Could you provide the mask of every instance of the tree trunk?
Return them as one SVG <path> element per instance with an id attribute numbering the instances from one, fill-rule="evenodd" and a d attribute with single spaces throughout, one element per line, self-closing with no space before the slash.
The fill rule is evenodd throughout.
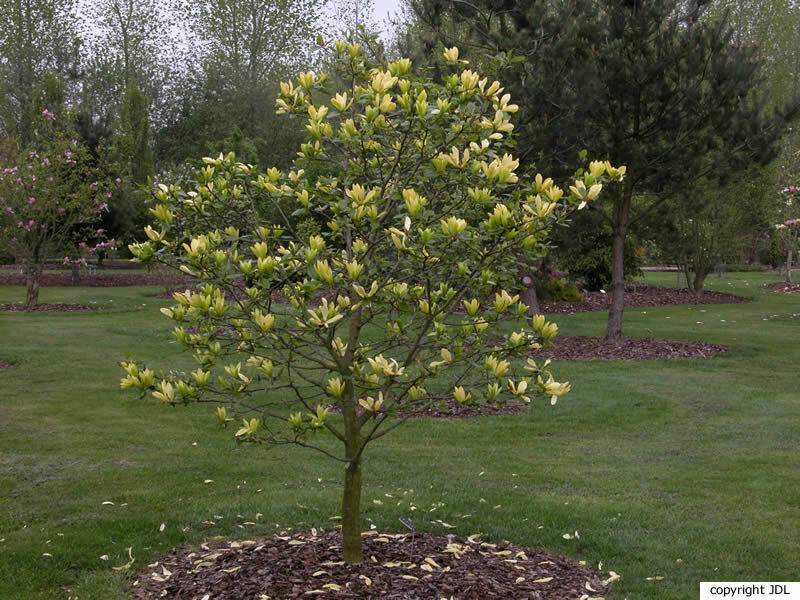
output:
<path id="1" fill-rule="evenodd" d="M 535 315 L 540 314 L 540 309 L 536 292 L 535 283 L 535 278 L 531 272 L 525 271 L 521 274 L 521 288 L 520 297 L 522 302 L 528 306 L 527 316 L 531 318 Z"/>
<path id="2" fill-rule="evenodd" d="M 612 296 L 607 325 L 606 340 L 619 340 L 622 336 L 622 330 L 624 303 L 624 252 L 625 238 L 629 222 L 632 199 L 633 185 L 632 174 L 629 172 L 619 196 L 615 199 L 612 256 Z"/>
<path id="3" fill-rule="evenodd" d="M 786 281 L 790 283 L 792 282 L 792 269 L 793 253 L 793 249 L 791 245 L 790 245 L 787 252 L 786 275 Z"/>
<path id="4" fill-rule="evenodd" d="M 360 517 L 361 480 L 361 460 L 360 456 L 346 463 L 344 489 L 342 501 L 342 526 L 343 548 L 343 560 L 348 563 L 363 563 L 363 556 Z M 347 439 L 346 445 L 348 459 L 358 454 L 359 438 L 357 429 L 354 436 L 346 433 Z"/>
<path id="5" fill-rule="evenodd" d="M 26 282 L 26 305 L 30 306 L 35 305 L 38 303 L 40 280 L 42 269 L 42 265 L 32 261 L 25 264 Z"/>
<path id="6" fill-rule="evenodd" d="M 704 289 L 704 281 L 707 275 L 705 270 L 697 270 L 695 272 L 693 284 L 691 288 L 695 295 L 702 296 Z"/>

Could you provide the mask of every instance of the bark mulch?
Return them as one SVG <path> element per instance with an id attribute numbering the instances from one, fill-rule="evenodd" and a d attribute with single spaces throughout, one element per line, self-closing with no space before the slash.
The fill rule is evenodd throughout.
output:
<path id="1" fill-rule="evenodd" d="M 200 550 L 175 552 L 150 565 L 134 582 L 134 595 L 141 600 L 155 600 L 163 597 L 175 600 L 290 600 L 311 598 L 334 599 L 437 600 L 443 598 L 458 600 L 573 600 L 599 598 L 608 593 L 610 584 L 619 577 L 610 571 L 608 577 L 570 560 L 537 550 L 517 547 L 508 543 L 487 544 L 474 535 L 464 539 L 427 533 L 414 533 L 394 535 L 369 532 L 363 534 L 365 562 L 356 566 L 341 562 L 341 535 L 337 533 L 308 534 L 298 534 L 224 543 L 218 546 L 203 544 Z"/>
<path id="2" fill-rule="evenodd" d="M 514 414 L 525 411 L 529 405 L 515 400 L 510 400 L 501 405 L 477 404 L 458 404 L 452 396 L 443 396 L 440 400 L 434 402 L 426 408 L 415 408 L 409 413 L 401 412 L 400 416 L 405 416 L 412 418 L 432 417 L 437 418 L 470 418 L 482 416 L 492 416 L 508 414 Z M 333 414 L 339 414 L 339 407 L 329 404 L 324 406 Z M 379 415 L 384 413 L 379 411 Z"/>
<path id="3" fill-rule="evenodd" d="M 669 288 L 639 284 L 626 287 L 624 307 L 652 307 L 670 305 L 699 304 L 721 304 L 749 302 L 751 300 L 731 294 L 720 292 L 706 291 L 698 295 L 685 288 Z M 610 308 L 611 300 L 611 293 L 593 292 L 583 292 L 584 300 L 580 302 L 540 302 L 540 309 L 543 314 L 569 314 L 583 312 L 606 311 Z"/>
<path id="4" fill-rule="evenodd" d="M 58 286 L 105 287 L 118 287 L 156 285 L 178 285 L 184 278 L 173 276 L 168 276 L 152 273 L 134 273 L 126 272 L 118 273 L 100 272 L 93 274 L 82 274 L 77 285 L 72 282 L 71 272 L 57 273 L 43 273 L 40 282 L 40 287 Z M 0 273 L 0 285 L 26 285 L 25 276 L 18 273 Z"/>
<path id="5" fill-rule="evenodd" d="M 0 370 L 5 369 L 11 368 L 15 366 L 14 363 L 4 361 L 0 361 Z"/>
<path id="6" fill-rule="evenodd" d="M 727 350 L 724 346 L 702 342 L 678 340 L 669 340 L 654 338 L 625 338 L 615 341 L 610 341 L 602 337 L 578 336 L 558 336 L 554 341 L 555 347 L 530 351 L 531 357 L 538 359 L 581 360 L 645 360 L 687 358 L 704 358 Z"/>
<path id="7" fill-rule="evenodd" d="M 763 288 L 772 289 L 777 292 L 786 293 L 800 293 L 800 282 L 788 282 L 784 281 L 775 283 L 765 284 L 761 286 Z"/>
<path id="8" fill-rule="evenodd" d="M 80 312 L 87 311 L 102 310 L 102 307 L 62 303 L 38 303 L 34 305 L 27 305 L 23 303 L 10 303 L 6 304 L 0 304 L 0 312 L 6 311 L 7 312 Z"/>

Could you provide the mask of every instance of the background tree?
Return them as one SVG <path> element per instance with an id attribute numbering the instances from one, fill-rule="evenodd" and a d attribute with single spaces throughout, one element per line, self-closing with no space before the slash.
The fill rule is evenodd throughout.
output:
<path id="1" fill-rule="evenodd" d="M 55 115 L 45 110 L 41 118 L 34 122 L 36 134 L 33 143 L 19 152 L 12 163 L 4 166 L 0 180 L 0 225 L 3 243 L 24 267 L 26 278 L 26 305 L 38 303 L 39 281 L 45 261 L 58 253 L 77 253 L 76 243 L 87 227 L 92 238 L 103 234 L 94 226 L 101 212 L 107 209 L 107 202 L 110 195 L 110 183 L 104 173 L 102 165 L 86 146 L 78 141 L 68 127 L 54 124 Z"/>
<path id="2" fill-rule="evenodd" d="M 1 0 L 0 5 L 0 55 L 3 59 L 0 63 L 0 132 L 4 135 L 18 137 L 23 145 L 30 143 L 33 137 L 32 124 L 36 114 L 34 107 L 34 92 L 46 73 L 64 74 L 72 66 L 77 42 L 72 0 Z"/>
<path id="3" fill-rule="evenodd" d="M 546 394 L 553 402 L 570 388 L 534 362 L 521 363 L 528 349 L 550 341 L 558 329 L 539 315 L 529 329 L 520 318 L 528 309 L 504 289 L 516 270 L 513 254 L 521 248 L 538 249 L 553 223 L 599 194 L 603 181 L 622 174 L 608 164 L 597 163 L 572 186 L 569 196 L 542 176 L 523 183 L 515 172 L 519 164 L 508 152 L 509 117 L 517 108 L 498 86 L 457 65 L 454 48 L 447 52 L 453 71 L 443 85 L 411 75 L 411 62 L 404 58 L 384 66 L 369 64 L 359 46 L 337 42 L 340 71 L 335 80 L 349 83 L 331 98 L 326 77 L 307 72 L 281 86 L 280 111 L 304 118 L 311 139 L 302 145 L 295 170 L 269 169 L 264 175 L 228 156 L 209 160 L 189 193 L 163 184 L 156 192 L 158 228 L 147 228 L 148 242 L 131 247 L 142 263 L 167 262 L 203 284 L 199 291 L 175 294 L 177 305 L 162 311 L 176 322 L 175 337 L 199 360 L 198 370 L 155 378 L 153 371 L 130 361 L 121 387 L 148 391 L 164 403 L 214 402 L 221 423 L 239 422 L 234 436 L 240 441 L 298 445 L 313 448 L 341 462 L 345 471 L 342 505 L 343 560 L 361 562 L 360 491 L 364 448 L 418 412 L 451 397 L 457 403 L 502 403 L 513 397 L 529 403 L 531 395 Z M 281 214 L 284 201 L 292 202 L 295 213 L 320 216 L 328 225 L 320 234 L 304 237 L 285 212 L 279 223 L 259 220 L 256 200 L 266 194 Z M 501 322 L 510 320 L 515 330 L 498 342 L 488 340 Z M 338 452 L 312 435 L 327 431 L 341 442 Z M 272 290 L 277 290 L 289 303 L 275 301 Z M 328 405 L 333 405 L 342 418 L 332 418 Z M 318 97 L 330 98 L 330 104 L 314 104 Z M 313 300 L 324 289 L 321 304 Z"/>
<path id="4" fill-rule="evenodd" d="M 606 215 L 613 232 L 612 300 L 606 335 L 610 339 L 621 338 L 624 301 L 624 241 L 632 225 L 689 183 L 714 172 L 719 176 L 751 159 L 771 159 L 771 143 L 781 135 L 784 117 L 763 118 L 764 101 L 755 97 L 760 63 L 754 47 L 734 44 L 734 32 L 727 20 L 698 21 L 674 0 L 658 0 L 646 3 L 611 0 L 590 3 L 574 0 L 553 7 L 547 3 L 506 1 L 499 6 L 495 2 L 459 3 L 458 9 L 447 12 L 453 18 L 469 19 L 472 33 L 501 50 L 510 50 L 529 59 L 518 67 L 516 89 L 524 90 L 521 105 L 531 108 L 520 138 L 521 154 L 534 160 L 541 167 L 549 166 L 548 154 L 563 165 L 580 148 L 587 148 L 595 155 L 608 157 L 629 167 L 624 186 L 606 194 Z M 447 3 L 442 0 L 425 0 L 422 15 L 445 11 Z M 642 205 L 634 203 L 635 197 L 652 198 L 656 200 Z"/>

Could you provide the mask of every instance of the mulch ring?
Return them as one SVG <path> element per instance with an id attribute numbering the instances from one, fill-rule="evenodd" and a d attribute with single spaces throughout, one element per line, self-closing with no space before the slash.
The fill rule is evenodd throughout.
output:
<path id="1" fill-rule="evenodd" d="M 800 282 L 788 282 L 784 281 L 775 283 L 765 284 L 761 286 L 763 288 L 772 289 L 777 292 L 786 293 L 800 293 Z"/>
<path id="2" fill-rule="evenodd" d="M 78 284 L 73 284 L 71 272 L 57 273 L 42 273 L 40 281 L 40 287 L 54 286 L 107 287 L 139 286 L 154 285 L 176 285 L 186 279 L 175 275 L 166 276 L 154 273 L 133 273 L 127 272 L 117 273 L 101 272 L 93 274 L 81 274 Z M 0 285 L 26 285 L 25 276 L 18 273 L 0 273 Z"/>
<path id="3" fill-rule="evenodd" d="M 723 304 L 748 302 L 751 300 L 734 295 L 722 292 L 705 291 L 698 295 L 685 288 L 670 288 L 640 284 L 626 286 L 624 301 L 624 307 L 653 307 L 671 305 L 696 304 Z M 543 314 L 569 314 L 583 312 L 606 311 L 610 308 L 611 300 L 611 293 L 593 292 L 583 292 L 583 302 L 540 302 L 540 309 Z"/>
<path id="4" fill-rule="evenodd" d="M 529 405 L 515 400 L 510 400 L 501 405 L 479 404 L 458 404 L 450 394 L 436 401 L 426 408 L 415 408 L 408 414 L 401 413 L 397 416 L 412 418 L 432 417 L 439 418 L 469 418 L 483 416 L 492 416 L 508 414 L 515 414 L 527 410 Z M 339 408 L 331 403 L 324 406 L 333 414 L 339 414 Z"/>
<path id="5" fill-rule="evenodd" d="M 422 533 L 392 535 L 367 532 L 363 534 L 364 562 L 356 566 L 341 562 L 341 537 L 340 533 L 298 534 L 226 543 L 218 546 L 203 544 L 200 551 L 171 553 L 152 565 L 134 581 L 134 596 L 141 600 L 155 600 L 163 597 L 179 600 L 211 599 L 216 600 L 291 600 L 308 598 L 345 599 L 430 600 L 449 598 L 461 600 L 508 599 L 521 600 L 585 600 L 609 594 L 609 584 L 619 577 L 612 573 L 607 578 L 583 565 L 542 551 L 518 547 L 508 543 L 486 544 L 473 535 L 466 539 Z"/>
<path id="6" fill-rule="evenodd" d="M 579 336 L 558 336 L 554 341 L 554 347 L 531 351 L 530 356 L 536 359 L 581 360 L 644 360 L 690 358 L 704 358 L 727 350 L 724 346 L 702 342 L 648 338 L 624 338 L 614 341 L 610 341 L 603 337 Z"/>
<path id="7" fill-rule="evenodd" d="M 4 361 L 0 361 L 0 370 L 4 369 L 8 369 L 14 367 L 14 363 Z"/>
<path id="8" fill-rule="evenodd" d="M 5 304 L 0 304 L 0 312 L 82 312 L 87 311 L 102 310 L 102 307 L 62 303 L 38 303 L 34 305 L 28 305 L 21 303 L 9 303 Z"/>

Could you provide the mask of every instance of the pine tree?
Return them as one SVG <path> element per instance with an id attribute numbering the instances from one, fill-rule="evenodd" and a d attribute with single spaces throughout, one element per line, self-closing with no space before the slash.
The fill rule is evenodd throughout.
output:
<path id="1" fill-rule="evenodd" d="M 624 242 L 632 223 L 693 181 L 712 174 L 718 177 L 752 159 L 769 159 L 788 115 L 796 113 L 796 101 L 782 113 L 764 119 L 763 100 L 755 97 L 761 61 L 754 46 L 735 43 L 733 28 L 725 18 L 713 21 L 698 18 L 698 3 L 688 7 L 673 0 L 603 0 L 599 2 L 572 0 L 556 5 L 518 0 L 484 0 L 450 9 L 448 0 L 421 0 L 416 14 L 429 24 L 428 38 L 436 40 L 446 22 L 470 21 L 469 37 L 491 51 L 510 51 L 527 59 L 516 67 L 515 95 L 526 110 L 520 135 L 521 155 L 551 173 L 572 163 L 581 149 L 628 167 L 625 183 L 607 194 L 606 214 L 614 231 L 612 301 L 606 336 L 610 339 L 621 338 L 624 297 Z M 644 191 L 657 195 L 657 200 L 640 204 L 633 200 Z M 556 162 L 548 165 L 548 155 Z"/>

